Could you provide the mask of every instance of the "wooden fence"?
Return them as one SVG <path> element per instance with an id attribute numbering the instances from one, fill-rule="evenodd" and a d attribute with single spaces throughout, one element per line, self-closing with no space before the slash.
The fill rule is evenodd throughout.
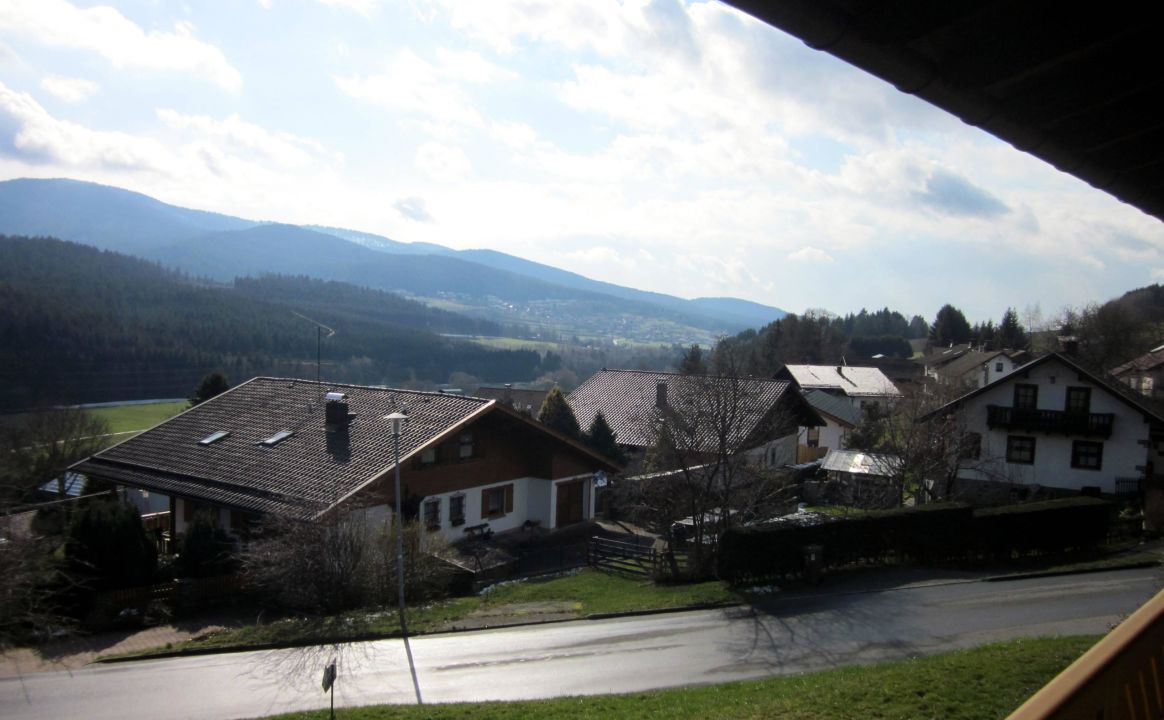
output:
<path id="1" fill-rule="evenodd" d="M 589 550 L 589 564 L 598 569 L 653 578 L 658 568 L 659 556 L 652 546 L 646 546 L 634 543 L 593 536 L 590 541 Z"/>

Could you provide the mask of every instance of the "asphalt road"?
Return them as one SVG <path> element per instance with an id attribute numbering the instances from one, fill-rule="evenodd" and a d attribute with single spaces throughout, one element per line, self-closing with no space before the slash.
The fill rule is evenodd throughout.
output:
<path id="1" fill-rule="evenodd" d="M 637 691 L 670 686 L 731 681 L 914 656 L 1023 635 L 1103 633 L 1154 594 L 1163 584 L 1157 568 L 996 583 L 966 582 L 894 590 L 773 598 L 757 610 L 734 608 L 420 637 L 412 642 L 425 702 L 500 700 Z M 380 641 L 346 646 L 219 655 L 96 666 L 71 673 L 44 673 L 0 681 L 0 717 L 8 719 L 246 718 L 293 710 L 327 707 L 327 699 L 319 685 L 323 666 L 332 657 L 339 659 L 336 706 L 416 701 L 400 641 Z"/>

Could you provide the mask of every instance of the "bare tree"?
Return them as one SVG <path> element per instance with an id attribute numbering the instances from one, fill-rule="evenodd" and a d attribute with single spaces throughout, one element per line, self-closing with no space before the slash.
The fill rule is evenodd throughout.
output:
<path id="1" fill-rule="evenodd" d="M 29 415 L 23 422 L 11 425 L 0 431 L 0 507 L 9 507 L 28 501 L 31 494 L 44 485 L 54 480 L 59 481 L 58 493 L 64 495 L 64 473 L 71 464 L 98 451 L 108 442 L 108 424 L 80 408 L 66 408 Z"/>
<path id="2" fill-rule="evenodd" d="M 331 614 L 364 607 L 384 606 L 397 601 L 395 537 L 399 522 L 389 529 L 361 509 L 335 511 L 315 520 L 296 520 L 270 516 L 264 520 L 256 539 L 243 551 L 241 558 L 242 569 L 250 580 L 285 606 L 311 613 Z M 445 547 L 438 538 L 424 538 L 417 522 L 404 524 L 406 594 L 413 600 L 433 597 L 443 589 L 449 567 L 439 556 Z"/>
<path id="3" fill-rule="evenodd" d="M 849 437 L 849 448 L 887 455 L 885 466 L 891 470 L 889 481 L 884 487 L 885 492 L 891 493 L 892 504 L 902 505 L 911 497 L 918 503 L 941 499 L 952 499 L 958 496 L 958 479 L 963 470 L 973 469 L 986 478 L 992 477 L 996 459 L 984 453 L 981 436 L 967 428 L 964 415 L 947 404 L 956 398 L 956 389 L 946 385 L 931 384 L 924 387 L 912 388 L 886 412 L 867 413 L 862 422 Z"/>
<path id="4" fill-rule="evenodd" d="M 99 450 L 106 441 L 107 424 L 80 409 L 64 409 L 30 415 L 21 422 L 9 425 L 0 430 L 0 576 L 4 580 L 0 592 L 0 649 L 33 634 L 46 632 L 63 623 L 56 604 L 59 589 L 68 582 L 61 565 L 51 555 L 61 544 L 61 539 L 41 537 L 45 528 L 33 525 L 34 509 L 28 505 L 42 486 L 57 480 L 59 495 L 64 495 L 65 472 L 69 465 Z M 52 505 L 62 513 L 67 504 Z M 61 519 L 58 530 L 66 525 Z"/>
<path id="5" fill-rule="evenodd" d="M 643 476 L 621 484 L 618 500 L 631 517 L 670 537 L 672 527 L 686 528 L 686 540 L 690 570 L 695 574 L 709 573 L 715 538 L 742 519 L 771 515 L 790 503 L 789 474 L 775 469 L 793 460 L 797 421 L 782 402 L 773 407 L 773 396 L 765 391 L 765 382 L 730 374 L 718 376 L 701 375 L 677 377 L 664 407 L 658 408 L 648 420 L 654 443 L 646 452 Z M 674 541 L 667 547 L 673 575 L 679 572 L 674 557 Z M 773 442 L 782 437 L 790 442 Z"/>

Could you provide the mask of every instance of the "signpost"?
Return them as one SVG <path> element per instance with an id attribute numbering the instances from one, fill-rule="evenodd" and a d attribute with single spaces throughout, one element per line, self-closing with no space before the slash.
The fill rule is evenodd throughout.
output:
<path id="1" fill-rule="evenodd" d="M 334 685 L 337 675 L 336 663 L 334 659 L 325 667 L 323 672 L 322 683 L 323 690 L 326 692 L 330 691 L 330 714 L 331 720 L 335 720 L 334 707 Z"/>

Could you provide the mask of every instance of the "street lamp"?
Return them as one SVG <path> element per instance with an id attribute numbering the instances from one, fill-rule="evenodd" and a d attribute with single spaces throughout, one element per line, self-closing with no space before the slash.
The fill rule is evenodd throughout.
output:
<path id="1" fill-rule="evenodd" d="M 399 617 L 402 635 L 418 705 L 423 703 L 408 636 L 405 612 L 405 582 L 404 577 L 403 528 L 400 452 L 400 439 L 403 423 L 408 422 L 408 416 L 400 412 L 395 412 L 383 417 L 390 422 L 394 439 L 395 469 L 395 512 L 394 525 L 396 532 Z"/>

